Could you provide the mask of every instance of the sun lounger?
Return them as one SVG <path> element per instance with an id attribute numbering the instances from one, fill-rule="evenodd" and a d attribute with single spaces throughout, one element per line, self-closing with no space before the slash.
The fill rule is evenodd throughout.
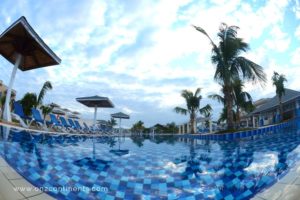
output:
<path id="1" fill-rule="evenodd" d="M 77 129 L 81 130 L 83 133 L 88 133 L 86 134 L 90 133 L 89 130 L 90 129 L 83 128 L 80 124 L 78 120 L 74 120 L 74 123 Z"/>
<path id="2" fill-rule="evenodd" d="M 42 119 L 40 112 L 40 111 L 34 108 L 31 109 L 32 113 L 33 121 L 37 123 L 37 125 L 41 126 L 43 129 L 47 130 L 47 126 L 50 125 L 51 125 L 51 123 Z"/>
<path id="3" fill-rule="evenodd" d="M 83 133 L 83 129 L 82 131 L 79 127 L 77 127 L 73 120 L 69 118 L 68 121 L 72 128 L 77 131 L 81 133 Z"/>
<path id="4" fill-rule="evenodd" d="M 20 121 L 19 122 L 22 127 L 28 128 L 28 124 L 30 124 L 30 123 L 32 119 L 32 118 L 29 117 L 24 114 L 24 111 L 22 105 L 18 102 L 14 102 L 14 112 L 11 114 L 13 119 L 18 120 L 16 121 Z"/>
<path id="5" fill-rule="evenodd" d="M 50 117 L 51 122 L 50 120 L 51 127 L 56 128 L 64 132 L 66 131 L 62 128 L 64 128 L 62 124 L 58 121 L 55 115 L 50 113 L 49 115 Z"/>
<path id="6" fill-rule="evenodd" d="M 74 128 L 70 125 L 68 124 L 66 119 L 62 116 L 60 116 L 60 120 L 62 124 L 66 129 L 67 130 L 73 132 L 75 132 Z"/>

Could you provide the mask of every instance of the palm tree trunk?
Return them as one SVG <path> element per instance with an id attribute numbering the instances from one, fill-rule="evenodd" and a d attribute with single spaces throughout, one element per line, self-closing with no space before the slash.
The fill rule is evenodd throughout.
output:
<path id="1" fill-rule="evenodd" d="M 237 106 L 236 113 L 236 127 L 237 129 L 240 125 L 240 111 L 239 106 Z"/>
<path id="2" fill-rule="evenodd" d="M 191 134 L 194 134 L 195 132 L 194 128 L 195 120 L 195 114 L 193 111 L 190 116 L 191 130 Z"/>
<path id="3" fill-rule="evenodd" d="M 233 107 L 233 99 L 231 93 L 231 92 L 228 86 L 224 89 L 224 94 L 225 104 L 227 112 L 227 129 L 230 130 L 234 129 L 234 121 L 232 109 Z"/>
<path id="4" fill-rule="evenodd" d="M 279 99 L 279 103 L 280 117 L 280 121 L 283 121 L 283 110 L 282 101 L 280 97 Z"/>

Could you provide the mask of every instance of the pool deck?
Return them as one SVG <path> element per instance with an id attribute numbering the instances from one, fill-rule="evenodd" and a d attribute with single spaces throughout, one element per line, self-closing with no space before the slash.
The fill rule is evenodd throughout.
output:
<path id="1" fill-rule="evenodd" d="M 55 199 L 40 190 L 35 190 L 33 185 L 28 182 L 13 169 L 10 167 L 4 159 L 0 157 L 0 199 L 3 200 L 53 200 Z M 26 191 L 17 191 L 16 192 L 17 188 L 22 188 L 29 189 Z M 28 190 L 32 189 L 32 191 Z"/>
<path id="2" fill-rule="evenodd" d="M 252 200 L 299 200 L 300 198 L 300 162 L 299 162 L 292 168 L 291 168 L 287 174 L 277 182 L 269 188 L 257 194 L 256 195 Z"/>
<path id="3" fill-rule="evenodd" d="M 3 200 L 53 200 L 55 199 L 44 192 L 39 190 L 25 191 L 15 191 L 16 187 L 21 188 L 34 188 L 34 186 L 27 181 L 14 170 L 10 167 L 4 159 L 0 157 L 0 199 Z M 296 166 L 291 169 L 285 176 L 272 186 L 264 191 L 257 194 L 252 200 L 300 200 L 300 161 Z"/>

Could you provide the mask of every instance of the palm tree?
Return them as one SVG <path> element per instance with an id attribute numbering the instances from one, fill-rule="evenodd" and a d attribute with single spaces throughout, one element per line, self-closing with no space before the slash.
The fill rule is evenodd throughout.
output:
<path id="1" fill-rule="evenodd" d="M 53 88 L 51 83 L 50 81 L 46 81 L 43 85 L 42 89 L 40 91 L 37 99 L 37 103 L 35 107 L 36 109 L 38 105 L 39 106 L 43 104 L 43 100 L 45 95 L 47 91 L 52 90 L 52 88 Z"/>
<path id="2" fill-rule="evenodd" d="M 53 107 L 49 106 L 42 105 L 40 108 L 42 112 L 44 120 L 45 120 L 47 115 L 51 113 L 53 109 Z"/>
<path id="3" fill-rule="evenodd" d="M 34 93 L 26 93 L 22 99 L 21 98 L 20 102 L 23 108 L 24 113 L 26 116 L 30 116 L 31 114 L 31 108 L 35 107 L 37 100 L 37 95 Z"/>
<path id="4" fill-rule="evenodd" d="M 283 119 L 283 115 L 282 102 L 282 97 L 285 93 L 285 89 L 284 82 L 288 81 L 287 80 L 283 74 L 280 75 L 276 72 L 275 71 L 272 77 L 273 84 L 276 88 L 276 93 L 278 97 L 280 113 L 281 119 Z"/>
<path id="5" fill-rule="evenodd" d="M 192 92 L 188 90 L 183 90 L 181 94 L 181 96 L 185 99 L 187 108 L 177 107 L 174 108 L 174 110 L 177 114 L 178 113 L 185 115 L 189 114 L 190 116 L 190 123 L 192 127 L 191 132 L 193 135 L 195 132 L 195 128 L 196 116 L 199 111 L 200 114 L 204 114 L 210 112 L 212 109 L 210 105 L 208 104 L 205 106 L 201 108 L 200 107 L 200 102 L 202 98 L 201 94 L 200 96 L 201 88 L 197 88 L 194 94 L 193 92 Z"/>
<path id="6" fill-rule="evenodd" d="M 35 93 L 26 93 L 22 99 L 21 98 L 20 102 L 22 105 L 24 110 L 24 114 L 30 116 L 31 114 L 31 108 L 37 108 L 38 106 L 42 106 L 44 97 L 47 91 L 51 90 L 52 88 L 51 82 L 47 81 L 43 84 L 43 86 L 38 95 Z"/>
<path id="7" fill-rule="evenodd" d="M 144 131 L 145 127 L 144 126 L 144 122 L 140 121 L 136 122 L 138 123 L 133 124 L 132 128 L 130 129 L 134 132 L 142 133 Z"/>
<path id="8" fill-rule="evenodd" d="M 239 126 L 241 109 L 247 113 L 253 111 L 254 107 L 252 103 L 252 98 L 250 94 L 244 91 L 243 90 L 244 85 L 241 80 L 237 79 L 233 82 L 233 108 L 232 112 L 233 114 L 233 118 L 235 122 L 237 127 Z M 224 109 L 222 111 L 220 115 L 219 122 L 226 121 L 227 119 L 226 115 L 227 111 L 227 109 L 225 106 L 225 101 L 224 97 L 218 94 L 213 94 L 208 96 L 210 98 L 216 100 L 224 105 Z M 221 92 L 225 93 L 223 91 L 223 90 Z"/>
<path id="9" fill-rule="evenodd" d="M 216 70 L 214 75 L 214 79 L 221 85 L 224 92 L 224 97 L 226 109 L 227 129 L 234 129 L 233 106 L 234 101 L 233 88 L 233 82 L 237 79 L 248 81 L 264 83 L 266 80 L 266 76 L 261 66 L 240 55 L 242 52 L 246 52 L 249 48 L 248 44 L 244 42 L 242 38 L 237 37 L 237 30 L 240 29 L 236 26 L 229 26 L 223 22 L 219 29 L 218 37 L 220 41 L 217 46 L 206 32 L 206 31 L 200 27 L 194 26 L 195 29 L 205 35 L 209 40 L 212 45 L 212 55 L 211 59 L 212 63 L 216 65 Z"/>
<path id="10" fill-rule="evenodd" d="M 236 110 L 235 112 L 236 116 L 235 123 L 236 121 L 236 127 L 239 127 L 240 119 L 240 112 L 242 108 L 245 112 L 249 112 L 253 110 L 252 98 L 250 94 L 244 91 L 243 90 L 244 85 L 241 80 L 238 79 L 237 78 L 233 84 L 234 102 L 234 103 Z"/>
<path id="11" fill-rule="evenodd" d="M 210 123 L 212 116 L 211 112 L 208 112 L 204 114 L 205 119 L 206 117 L 205 122 L 205 128 L 209 128 L 211 121 Z"/>
<path id="12" fill-rule="evenodd" d="M 113 126 L 117 125 L 117 123 L 115 119 L 114 118 L 110 118 L 112 119 L 108 121 L 108 123 L 111 127 L 115 127 Z"/>

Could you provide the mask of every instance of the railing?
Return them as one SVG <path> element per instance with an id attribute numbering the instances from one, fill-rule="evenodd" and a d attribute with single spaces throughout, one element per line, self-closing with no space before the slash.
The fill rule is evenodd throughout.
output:
<path id="1" fill-rule="evenodd" d="M 261 135 L 263 135 L 276 132 L 285 128 L 290 128 L 295 127 L 296 129 L 297 121 L 300 122 L 300 118 L 294 118 L 296 119 L 289 120 L 289 121 L 274 125 L 267 126 L 258 128 L 257 129 L 249 130 L 242 131 L 230 133 L 215 134 L 197 135 L 186 135 L 182 137 L 185 137 L 197 139 L 210 140 L 232 140 L 250 137 Z"/>

